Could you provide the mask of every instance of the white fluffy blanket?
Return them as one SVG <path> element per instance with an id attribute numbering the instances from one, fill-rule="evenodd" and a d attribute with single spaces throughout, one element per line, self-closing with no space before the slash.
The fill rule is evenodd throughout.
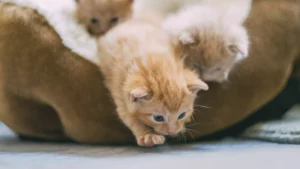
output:
<path id="1" fill-rule="evenodd" d="M 63 43 L 65 46 L 86 59 L 94 63 L 97 63 L 99 58 L 97 50 L 96 39 L 92 38 L 87 32 L 82 25 L 78 24 L 75 15 L 75 11 L 76 7 L 75 0 L 0 0 L 0 2 L 11 2 L 19 5 L 24 6 L 30 7 L 36 9 L 38 13 L 45 17 L 48 21 L 50 25 L 54 28 L 61 38 Z"/>

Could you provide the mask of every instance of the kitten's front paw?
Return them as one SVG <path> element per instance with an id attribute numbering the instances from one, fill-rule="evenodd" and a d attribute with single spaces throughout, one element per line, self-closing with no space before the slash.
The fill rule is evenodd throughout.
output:
<path id="1" fill-rule="evenodd" d="M 138 138 L 137 142 L 139 146 L 144 146 L 148 147 L 156 145 L 160 145 L 164 143 L 165 141 L 165 137 L 161 135 L 153 134 L 147 134 L 143 136 L 139 138 Z"/>

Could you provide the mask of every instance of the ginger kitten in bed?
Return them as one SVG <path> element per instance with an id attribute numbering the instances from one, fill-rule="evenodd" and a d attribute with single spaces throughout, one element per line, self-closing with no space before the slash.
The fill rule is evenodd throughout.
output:
<path id="1" fill-rule="evenodd" d="M 138 145 L 143 146 L 151 146 L 165 143 L 165 135 L 174 136 L 185 130 L 185 123 L 190 120 L 193 112 L 193 103 L 199 90 L 208 90 L 208 86 L 203 81 L 199 79 L 197 74 L 190 70 L 184 67 L 183 61 L 177 58 L 169 39 L 168 35 L 162 28 L 160 22 L 156 22 L 152 19 L 137 18 L 133 18 L 125 22 L 116 26 L 98 40 L 100 56 L 100 68 L 104 75 L 106 84 L 112 96 L 117 107 L 117 112 L 121 120 L 132 132 L 136 138 Z"/>
<path id="2" fill-rule="evenodd" d="M 133 0 L 75 0 L 77 4 L 77 17 L 80 23 L 84 25 L 87 29 L 90 34 L 98 36 L 101 35 L 105 34 L 106 32 L 117 24 L 122 22 L 129 18 L 132 14 L 132 8 Z"/>
<path id="3" fill-rule="evenodd" d="M 182 50 L 184 56 L 187 64 L 188 65 L 194 68 L 201 74 L 201 78 L 205 81 L 225 82 L 228 78 L 228 75 L 235 64 L 248 56 L 248 49 L 249 43 L 247 31 L 243 26 L 243 23 L 249 11 L 239 11 L 239 6 L 232 5 L 229 9 L 212 5 L 207 5 L 204 4 L 200 5 L 189 6 L 180 10 L 178 13 L 168 16 L 163 23 L 164 28 L 170 35 L 175 46 Z M 244 6 L 251 5 L 247 3 Z"/>

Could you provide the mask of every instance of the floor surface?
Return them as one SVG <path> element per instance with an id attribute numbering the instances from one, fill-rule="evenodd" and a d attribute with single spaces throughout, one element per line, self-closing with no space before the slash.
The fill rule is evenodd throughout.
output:
<path id="1" fill-rule="evenodd" d="M 100 169 L 115 169 L 119 168 L 132 169 L 139 169 L 170 168 L 175 169 L 179 168 L 200 169 L 260 169 L 275 169 L 292 168 L 299 169 L 300 151 L 300 146 L 296 145 L 283 144 L 246 140 L 226 139 L 219 142 L 203 143 L 169 146 L 167 145 L 154 148 L 124 147 L 114 147 L 90 146 L 71 144 L 38 143 L 30 142 L 22 142 L 15 137 L 3 124 L 0 124 L 0 168 L 7 169 Z"/>

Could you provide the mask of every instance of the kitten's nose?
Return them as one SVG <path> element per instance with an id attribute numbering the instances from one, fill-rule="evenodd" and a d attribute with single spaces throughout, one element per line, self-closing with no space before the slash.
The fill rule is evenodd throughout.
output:
<path id="1" fill-rule="evenodd" d="M 174 128 L 168 128 L 168 134 L 171 135 L 176 135 L 177 134 L 177 130 Z"/>
<path id="2" fill-rule="evenodd" d="M 103 35 L 107 32 L 104 30 L 103 30 L 99 32 L 99 35 Z"/>
<path id="3" fill-rule="evenodd" d="M 93 34 L 93 30 L 90 28 L 86 29 L 88 30 L 88 33 Z"/>
<path id="4" fill-rule="evenodd" d="M 100 31 L 96 30 L 92 29 L 93 28 L 89 28 L 87 29 L 89 33 L 90 34 L 94 36 L 100 36 L 105 34 L 107 32 L 104 30 L 98 30 Z"/>

